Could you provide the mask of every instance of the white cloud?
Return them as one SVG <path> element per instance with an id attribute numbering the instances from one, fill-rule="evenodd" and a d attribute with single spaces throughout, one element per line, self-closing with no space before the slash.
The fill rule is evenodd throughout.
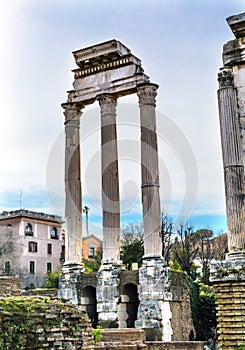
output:
<path id="1" fill-rule="evenodd" d="M 64 156 L 62 139 L 63 127 L 63 116 L 60 104 L 66 100 L 66 90 L 71 89 L 73 76 L 70 70 L 76 67 L 71 52 L 81 47 L 113 38 L 120 40 L 128 46 L 141 60 L 146 73 L 151 76 L 151 80 L 160 85 L 157 101 L 157 109 L 175 123 L 191 146 L 195 157 L 198 170 L 198 195 L 195 209 L 201 214 L 224 213 L 224 193 L 216 97 L 216 75 L 221 63 L 221 52 L 223 43 L 231 39 L 232 35 L 225 21 L 225 17 L 242 11 L 239 1 L 225 4 L 221 1 L 204 3 L 176 1 L 157 1 L 154 6 L 148 2 L 128 2 L 120 3 L 110 2 L 106 5 L 98 1 L 85 2 L 12 0 L 0 4 L 0 34 L 1 56 L 0 106 L 1 114 L 0 143 L 1 154 L 0 197 L 5 199 L 1 204 L 3 209 L 10 193 L 19 193 L 20 188 L 27 194 L 35 193 L 32 202 L 28 202 L 31 209 L 41 207 L 35 202 L 39 193 L 46 194 L 46 172 L 48 175 L 47 190 L 50 202 L 50 209 L 62 212 L 64 193 Z M 134 153 L 138 147 L 139 133 L 134 125 L 126 126 L 132 121 L 138 126 L 138 115 L 133 111 L 128 114 L 118 115 L 119 127 L 119 152 L 122 156 L 120 166 L 121 196 L 123 200 L 122 207 L 125 213 L 129 207 L 133 213 L 140 210 L 140 183 L 139 156 L 123 156 L 124 146 L 122 141 L 126 139 L 135 144 Z M 90 198 L 96 203 L 94 211 L 99 213 L 100 189 L 99 115 L 92 120 L 94 106 L 87 108 L 82 121 L 83 143 L 82 167 L 83 175 L 83 192 L 86 200 Z M 162 200 L 169 196 L 173 211 L 178 211 L 184 198 L 185 182 L 184 176 L 188 169 L 184 169 L 180 157 L 171 145 L 159 140 L 160 170 L 166 166 L 165 177 L 160 174 Z M 119 99 L 118 103 L 125 102 L 131 103 L 137 111 L 137 98 L 133 96 L 126 99 Z M 42 204 L 48 211 L 48 202 Z M 88 131 L 94 128 L 88 138 Z M 171 142 L 179 142 L 173 137 Z M 89 168 L 94 165 L 94 172 Z"/>

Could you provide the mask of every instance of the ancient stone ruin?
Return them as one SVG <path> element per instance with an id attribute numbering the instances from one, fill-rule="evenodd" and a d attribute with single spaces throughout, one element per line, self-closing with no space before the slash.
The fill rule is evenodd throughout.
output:
<path id="1" fill-rule="evenodd" d="M 218 324 L 218 338 L 220 349 L 233 349 L 237 346 L 245 344 L 245 301 L 244 297 L 245 293 L 245 186 L 244 177 L 245 155 L 245 13 L 229 17 L 227 21 L 236 38 L 223 45 L 223 65 L 218 76 L 219 85 L 218 96 L 220 123 L 223 157 L 226 203 L 228 234 L 228 246 L 229 252 L 226 260 L 213 265 L 211 273 L 216 292 L 216 297 Z"/>
<path id="2" fill-rule="evenodd" d="M 150 82 L 149 76 L 145 75 L 140 60 L 132 54 L 130 50 L 116 39 L 80 50 L 73 53 L 78 68 L 73 71 L 75 78 L 73 85 L 74 89 L 68 92 L 68 101 L 63 104 L 65 119 L 66 146 L 65 153 L 66 225 L 66 254 L 60 280 L 59 296 L 81 305 L 87 310 L 94 326 L 98 323 L 105 328 L 122 328 L 133 327 L 145 329 L 147 340 L 156 340 L 168 342 L 175 340 L 188 341 L 193 329 L 190 307 L 189 288 L 183 275 L 172 271 L 166 266 L 162 254 L 162 244 L 160 236 L 160 209 L 158 159 L 155 107 L 158 86 Z M 125 271 L 120 258 L 120 214 L 116 114 L 117 100 L 122 96 L 137 93 L 139 100 L 141 131 L 141 163 L 143 222 L 144 230 L 144 250 L 143 265 L 139 271 Z M 101 267 L 97 275 L 83 275 L 82 254 L 82 219 L 80 160 L 80 118 L 85 107 L 95 101 L 99 102 L 101 117 L 101 150 L 102 184 L 103 236 L 103 255 Z"/>

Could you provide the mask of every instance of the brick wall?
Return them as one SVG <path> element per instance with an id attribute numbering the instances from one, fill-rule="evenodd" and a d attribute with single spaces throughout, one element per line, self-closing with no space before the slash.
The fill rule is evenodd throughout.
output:
<path id="1" fill-rule="evenodd" d="M 245 343 L 245 281 L 227 281 L 227 282 L 214 283 L 216 299 L 217 329 L 219 345 L 221 349 L 232 350 L 237 346 L 244 345 Z"/>

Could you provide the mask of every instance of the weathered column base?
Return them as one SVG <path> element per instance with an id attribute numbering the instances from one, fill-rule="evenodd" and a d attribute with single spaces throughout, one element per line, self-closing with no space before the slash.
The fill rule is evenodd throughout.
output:
<path id="1" fill-rule="evenodd" d="M 74 262 L 68 262 L 63 265 L 60 276 L 59 283 L 58 297 L 64 299 L 69 300 L 74 304 L 80 304 L 80 300 L 81 296 L 80 293 L 79 284 L 84 268 L 83 264 L 81 264 Z"/>
<path id="2" fill-rule="evenodd" d="M 228 260 L 226 260 L 212 264 L 211 269 L 211 280 L 215 288 L 216 300 L 217 329 L 218 337 L 219 350 L 233 350 L 234 348 L 244 344 L 245 340 L 245 301 L 244 297 L 245 293 L 245 259 L 241 259 L 241 254 L 238 253 L 236 260 L 234 252 L 232 260 L 230 255 Z"/>
<path id="3" fill-rule="evenodd" d="M 172 294 L 170 291 L 170 280 L 169 278 L 170 268 L 166 267 L 165 260 L 161 257 L 153 255 L 143 258 L 143 264 L 139 271 L 139 285 L 138 289 L 140 302 L 139 306 L 137 319 L 135 322 L 135 327 L 144 329 L 146 333 L 146 339 L 148 340 L 171 341 L 172 330 L 171 323 L 172 313 L 170 307 L 170 302 L 172 299 Z"/>
<path id="4" fill-rule="evenodd" d="M 105 328 L 118 328 L 119 324 L 118 319 L 118 308 L 120 292 L 119 293 L 120 281 L 120 273 L 122 269 L 122 264 L 119 260 L 119 262 L 103 262 L 97 274 L 97 287 L 96 291 L 97 303 L 98 321 L 99 325 Z"/>

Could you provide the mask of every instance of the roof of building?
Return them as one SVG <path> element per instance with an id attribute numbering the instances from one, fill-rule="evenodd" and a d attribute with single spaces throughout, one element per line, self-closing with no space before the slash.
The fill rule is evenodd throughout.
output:
<path id="1" fill-rule="evenodd" d="M 56 215 L 48 214 L 37 212 L 31 211 L 24 209 L 18 209 L 20 210 L 8 211 L 4 211 L 1 213 L 0 214 L 0 221 L 3 220 L 10 219 L 8 218 L 24 217 L 41 220 L 53 222 L 61 224 L 62 223 L 63 223 L 61 216 Z"/>
<path id="2" fill-rule="evenodd" d="M 83 237 L 82 240 L 85 241 L 91 238 L 93 238 L 99 242 L 100 243 L 102 243 L 102 240 L 101 240 L 96 236 L 94 234 L 90 234 L 90 235 Z"/>

